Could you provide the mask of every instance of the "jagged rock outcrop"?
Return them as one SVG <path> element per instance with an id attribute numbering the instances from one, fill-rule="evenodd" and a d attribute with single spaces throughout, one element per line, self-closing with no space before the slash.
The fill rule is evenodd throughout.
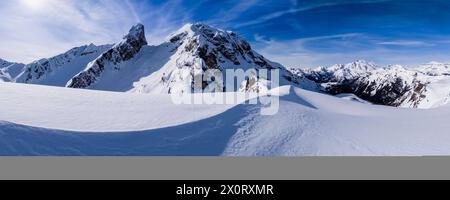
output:
<path id="1" fill-rule="evenodd" d="M 128 34 L 124 37 L 122 41 L 111 48 L 105 52 L 99 57 L 90 63 L 88 65 L 85 70 L 74 77 L 67 83 L 67 87 L 76 88 L 89 88 L 93 84 L 99 79 L 101 78 L 102 74 L 105 70 L 120 70 L 120 64 L 124 62 L 133 58 L 147 43 L 144 27 L 141 23 L 137 25 L 132 27 Z"/>

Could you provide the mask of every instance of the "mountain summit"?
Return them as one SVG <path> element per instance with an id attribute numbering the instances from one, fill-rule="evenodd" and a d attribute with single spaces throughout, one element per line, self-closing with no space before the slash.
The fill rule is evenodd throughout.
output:
<path id="1" fill-rule="evenodd" d="M 196 85 L 194 81 L 197 76 L 202 76 L 208 69 L 214 69 L 223 72 L 227 69 L 256 69 L 280 69 L 283 81 L 298 84 L 302 81 L 279 64 L 269 61 L 251 49 L 250 44 L 233 32 L 214 28 L 201 23 L 187 24 L 169 36 L 167 40 L 160 45 L 148 46 L 145 37 L 144 26 L 140 24 L 134 26 L 121 42 L 115 45 L 89 64 L 85 70 L 77 75 L 68 82 L 67 87 L 115 91 L 146 93 L 189 93 L 203 89 L 208 86 L 207 81 Z M 267 85 L 254 81 L 248 81 L 248 83 L 242 83 L 246 87 L 238 89 L 249 91 L 260 91 L 265 89 Z M 251 77 L 255 80 L 259 78 L 268 79 L 268 77 Z"/>

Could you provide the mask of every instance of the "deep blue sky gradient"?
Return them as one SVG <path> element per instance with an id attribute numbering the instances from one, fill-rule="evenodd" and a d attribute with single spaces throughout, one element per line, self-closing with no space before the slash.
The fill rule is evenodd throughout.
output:
<path id="1" fill-rule="evenodd" d="M 291 67 L 302 67 L 345 63 L 360 59 L 376 62 L 381 65 L 398 64 L 413 66 L 431 61 L 450 62 L 450 0 L 220 0 L 88 0 L 84 1 L 74 0 L 1 0 L 0 11 L 3 15 L 0 21 L 0 57 L 14 61 L 27 62 L 40 58 L 54 55 L 75 46 L 92 42 L 96 44 L 113 43 L 119 41 L 123 35 L 133 24 L 140 22 L 146 26 L 147 38 L 151 44 L 161 43 L 166 36 L 186 23 L 202 22 L 218 28 L 235 31 L 251 43 L 256 50 L 270 59 Z M 42 5 L 34 8 L 25 1 L 39 1 Z"/>
<path id="2" fill-rule="evenodd" d="M 340 60 L 325 60 L 311 63 L 299 61 L 299 65 L 315 65 L 348 62 L 354 59 L 366 59 L 384 64 L 400 64 L 413 65 L 438 59 L 442 61 L 450 61 L 450 1 L 442 0 L 410 0 L 372 1 L 344 0 L 338 1 L 322 0 L 310 1 L 306 0 L 290 1 L 268 0 L 256 1 L 248 7 L 240 10 L 235 7 L 245 7 L 241 1 L 237 0 L 227 1 L 183 1 L 183 6 L 191 16 L 191 21 L 198 22 L 204 22 L 214 26 L 235 31 L 244 37 L 265 53 L 277 55 L 287 55 L 306 54 L 313 57 L 315 53 L 319 56 L 333 54 L 349 54 Z M 271 49 L 265 47 L 266 43 L 280 43 L 289 48 L 289 41 L 302 47 L 294 46 L 288 49 Z"/>

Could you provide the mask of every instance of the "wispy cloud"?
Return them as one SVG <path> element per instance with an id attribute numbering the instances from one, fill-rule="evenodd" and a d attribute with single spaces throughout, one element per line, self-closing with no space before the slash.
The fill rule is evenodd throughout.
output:
<path id="1" fill-rule="evenodd" d="M 175 29 L 179 28 L 183 22 L 189 19 L 183 17 L 180 0 L 169 0 L 162 5 L 154 6 L 143 1 L 138 3 L 127 0 L 102 0 L 90 1 L 68 0 L 36 0 L 32 3 L 28 0 L 1 0 L 0 5 L 1 14 L 0 23 L 0 57 L 9 60 L 27 63 L 37 59 L 53 56 L 74 47 L 91 43 L 100 44 L 109 44 L 119 42 L 132 25 L 142 21 L 146 26 L 149 43 L 158 43 L 166 35 Z"/>
<path id="2" fill-rule="evenodd" d="M 119 40 L 129 27 L 137 22 L 137 16 L 129 13 L 137 13 L 131 7 L 126 5 L 125 1 L 114 1 L 110 0 L 90 1 L 62 0 L 39 0 L 32 4 L 27 3 L 26 0 L 4 0 L 0 2 L 0 13 L 2 13 L 0 20 L 0 45 L 0 56 L 6 59 L 23 62 L 29 62 L 36 59 L 55 55 L 76 46 L 92 43 L 100 44 L 113 43 Z"/>
<path id="3" fill-rule="evenodd" d="M 292 40 L 279 41 L 272 39 L 266 39 L 259 35 L 255 35 L 254 40 L 255 38 L 257 48 L 262 52 L 270 54 L 300 54 L 305 53 L 311 51 L 305 46 L 309 43 L 320 43 L 326 40 L 338 39 L 342 41 L 351 39 L 357 37 L 364 37 L 364 34 L 360 33 L 347 33 L 345 34 L 328 35 L 322 36 L 310 37 Z"/>
<path id="4" fill-rule="evenodd" d="M 356 3 L 360 4 L 371 3 L 377 3 L 389 1 L 390 0 L 364 0 L 360 1 L 350 0 L 344 0 L 340 1 L 327 1 L 318 3 L 314 3 L 305 5 L 298 7 L 293 7 L 288 9 L 276 11 L 269 14 L 258 17 L 258 18 L 234 25 L 233 28 L 240 28 L 244 27 L 263 23 L 267 21 L 281 17 L 285 15 L 301 12 L 316 9 L 323 7 L 333 6 L 345 4 Z M 293 6 L 297 4 L 296 0 L 293 4 Z"/>
<path id="5" fill-rule="evenodd" d="M 253 9 L 255 6 L 264 2 L 264 0 L 247 0 L 243 1 L 239 1 L 230 8 L 223 9 L 219 12 L 215 14 L 215 17 L 205 22 L 212 25 L 224 24 L 229 23 L 237 19 L 243 15 L 241 14 L 243 14 L 250 9 Z"/>
<path id="6" fill-rule="evenodd" d="M 341 34 L 313 37 L 291 40 L 284 40 L 280 41 L 271 39 L 266 39 L 259 35 L 255 35 L 255 48 L 263 55 L 271 60 L 279 62 L 287 67 L 301 67 L 299 68 L 322 66 L 328 66 L 334 64 L 342 64 L 352 62 L 358 59 L 370 61 L 385 66 L 391 64 L 399 64 L 407 66 L 413 66 L 434 60 L 443 61 L 448 61 L 449 57 L 446 52 L 450 47 L 444 43 L 449 40 L 433 40 L 421 41 L 407 40 L 385 41 L 381 38 L 360 33 Z M 325 45 L 326 50 L 314 48 L 315 44 Z M 364 43 L 366 48 L 360 48 L 359 43 Z M 426 52 L 425 54 L 423 48 L 431 47 Z M 390 48 L 393 46 L 401 45 L 400 48 Z"/>
<path id="7" fill-rule="evenodd" d="M 386 41 L 378 43 L 378 44 L 382 45 L 397 46 L 414 47 L 432 46 L 434 46 L 434 44 L 429 42 L 413 40 L 397 40 L 393 41 Z"/>

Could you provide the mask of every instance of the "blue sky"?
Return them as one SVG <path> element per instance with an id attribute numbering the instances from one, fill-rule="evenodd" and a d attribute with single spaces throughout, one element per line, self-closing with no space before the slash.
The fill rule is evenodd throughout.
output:
<path id="1" fill-rule="evenodd" d="M 442 0 L 314 0 L 230 0 L 226 1 L 206 0 L 112 0 L 2 0 L 0 4 L 0 25 L 0 57 L 13 61 L 28 62 L 43 57 L 48 57 L 86 43 L 102 44 L 118 42 L 133 24 L 140 22 L 145 25 L 149 42 L 153 44 L 159 43 L 169 34 L 188 22 L 202 22 L 222 29 L 233 30 L 248 40 L 257 51 L 267 57 L 290 67 L 302 67 L 346 63 L 358 59 L 363 59 L 383 65 L 392 64 L 399 64 L 412 66 L 432 61 L 450 62 L 450 1 Z"/>

